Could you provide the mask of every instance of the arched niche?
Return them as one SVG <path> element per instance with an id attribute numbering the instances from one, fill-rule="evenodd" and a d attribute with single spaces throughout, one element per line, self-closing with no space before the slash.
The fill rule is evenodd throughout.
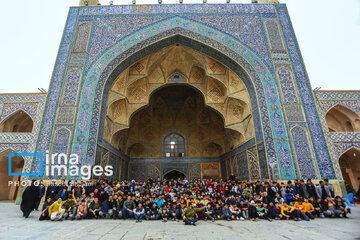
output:
<path id="1" fill-rule="evenodd" d="M 109 106 L 107 114 L 112 121 L 115 122 L 123 124 L 127 124 L 127 116 L 126 101 L 125 99 L 121 99 L 114 102 Z"/>
<path id="2" fill-rule="evenodd" d="M 240 122 L 245 119 L 245 118 L 251 114 L 249 107 L 244 101 L 234 98 L 230 97 L 229 99 L 228 97 L 227 108 L 227 124 L 234 124 Z"/>
<path id="3" fill-rule="evenodd" d="M 163 178 L 168 180 L 175 179 L 180 179 L 178 178 L 182 179 L 186 178 L 186 175 L 182 172 L 178 170 L 172 170 L 170 171 L 163 175 L 165 176 Z"/>
<path id="4" fill-rule="evenodd" d="M 325 117 L 329 132 L 359 132 L 360 130 L 360 115 L 351 109 L 341 104 L 338 104 L 334 106 L 327 112 Z"/>
<path id="5" fill-rule="evenodd" d="M 124 129 L 120 129 L 112 134 L 110 143 L 121 151 L 126 153 L 131 157 L 148 157 L 152 158 L 171 157 L 218 157 L 226 152 L 224 150 L 232 150 L 225 144 L 231 145 L 233 149 L 246 141 L 244 135 L 233 129 L 229 129 L 225 128 L 225 121 L 222 115 L 218 112 L 206 105 L 203 93 L 196 88 L 188 84 L 170 84 L 159 88 L 150 95 L 149 104 L 137 110 L 131 115 L 130 120 L 129 127 Z M 163 145 L 167 135 L 175 133 L 182 136 L 184 145 L 181 149 L 181 155 L 174 155 L 166 156 L 166 149 Z"/>
<path id="6" fill-rule="evenodd" d="M 245 142 L 245 137 L 239 132 L 235 130 L 231 129 L 226 129 L 225 142 L 225 150 L 226 152 L 230 151 L 234 149 L 238 146 L 244 142 Z"/>
<path id="7" fill-rule="evenodd" d="M 360 176 L 360 149 L 354 147 L 348 150 L 340 156 L 339 161 L 340 168 L 345 182 L 353 186 L 355 190 L 359 188 L 359 180 L 358 180 Z"/>
<path id="8" fill-rule="evenodd" d="M 128 129 L 124 129 L 119 131 L 112 135 L 110 142 L 113 146 L 117 147 L 121 152 L 125 152 L 127 143 L 128 135 Z"/>
<path id="9" fill-rule="evenodd" d="M 14 112 L 0 123 L 0 132 L 9 133 L 30 133 L 33 131 L 34 123 L 32 119 L 26 112 L 22 110 L 17 110 L 19 111 Z"/>
<path id="10" fill-rule="evenodd" d="M 127 153 L 130 157 L 135 158 L 139 158 L 148 157 L 148 153 L 146 148 L 145 148 L 143 144 L 139 143 L 134 143 L 128 148 Z"/>
<path id="11" fill-rule="evenodd" d="M 211 143 L 206 144 L 203 150 L 203 154 L 201 154 L 205 157 L 217 157 L 223 154 L 224 153 L 223 150 L 222 146 L 220 144 L 213 142 L 209 142 Z"/>

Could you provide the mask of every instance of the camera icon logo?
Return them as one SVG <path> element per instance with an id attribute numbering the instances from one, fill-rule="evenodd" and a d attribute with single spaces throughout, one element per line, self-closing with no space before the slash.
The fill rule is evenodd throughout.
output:
<path id="1" fill-rule="evenodd" d="M 8 175 L 11 176 L 42 176 L 43 174 L 43 154 L 41 153 L 21 153 L 14 151 L 16 152 L 9 153 L 8 156 Z M 18 173 L 13 173 L 12 170 L 12 158 L 17 156 L 22 157 L 38 157 L 40 161 L 39 160 L 40 167 L 40 171 L 38 172 Z"/>

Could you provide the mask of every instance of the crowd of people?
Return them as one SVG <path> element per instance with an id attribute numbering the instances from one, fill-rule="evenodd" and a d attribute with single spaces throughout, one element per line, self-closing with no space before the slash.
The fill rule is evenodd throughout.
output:
<path id="1" fill-rule="evenodd" d="M 219 220 L 238 221 L 264 219 L 269 221 L 276 220 L 293 220 L 298 221 L 302 220 L 309 221 L 316 218 L 335 217 L 345 217 L 352 212 L 349 206 L 344 202 L 340 196 L 334 196 L 334 188 L 327 180 L 321 181 L 316 187 L 311 180 L 298 180 L 281 183 L 276 181 L 264 182 L 250 182 L 237 180 L 235 176 L 231 175 L 229 180 L 201 179 L 192 180 L 182 179 L 165 180 L 148 178 L 147 182 L 127 181 L 117 181 L 97 180 L 90 183 L 63 180 L 57 185 L 55 180 L 46 188 L 41 180 L 36 185 L 34 181 L 23 191 L 23 199 L 21 208 L 26 219 L 33 209 L 39 210 L 40 201 L 45 195 L 45 200 L 40 213 L 40 220 L 60 221 L 64 220 L 97 219 L 109 218 L 114 219 L 135 219 L 137 223 L 143 220 L 182 221 L 189 225 L 195 225 L 198 220 L 214 221 Z"/>

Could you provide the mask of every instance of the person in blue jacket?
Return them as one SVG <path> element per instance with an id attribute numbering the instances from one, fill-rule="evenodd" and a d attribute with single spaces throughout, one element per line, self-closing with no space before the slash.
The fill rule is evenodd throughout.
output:
<path id="1" fill-rule="evenodd" d="M 229 205 L 227 204 L 225 204 L 223 208 L 224 220 L 226 220 L 230 221 L 232 218 L 232 214 L 229 208 Z"/>
<path id="2" fill-rule="evenodd" d="M 102 202 L 101 209 L 99 212 L 100 217 L 102 217 L 104 218 L 108 216 L 110 218 L 114 217 L 113 216 L 114 211 L 113 208 L 114 205 L 113 196 L 109 196 L 108 199 Z"/>

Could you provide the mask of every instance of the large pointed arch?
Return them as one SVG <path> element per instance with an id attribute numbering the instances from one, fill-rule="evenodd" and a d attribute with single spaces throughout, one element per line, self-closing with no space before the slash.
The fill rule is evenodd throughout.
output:
<path id="1" fill-rule="evenodd" d="M 243 79 L 246 86 L 252 96 L 251 100 L 252 112 L 255 116 L 256 142 L 264 139 L 266 148 L 268 161 L 271 166 L 277 168 L 278 164 L 276 154 L 279 149 L 275 148 L 274 138 L 280 137 L 272 129 L 272 121 L 276 122 L 276 126 L 283 128 L 282 134 L 285 139 L 285 124 L 281 118 L 276 118 L 277 114 L 271 114 L 282 110 L 278 100 L 278 96 L 272 96 L 271 103 L 266 100 L 265 87 L 270 84 L 275 88 L 274 76 L 261 59 L 248 48 L 236 40 L 212 28 L 195 23 L 181 18 L 176 18 L 153 25 L 134 34 L 130 37 L 121 41 L 108 51 L 91 67 L 86 75 L 78 114 L 81 119 L 90 123 L 91 129 L 85 129 L 83 124 L 78 125 L 74 138 L 86 136 L 88 144 L 75 142 L 74 149 L 87 163 L 92 163 L 95 156 L 96 142 L 101 142 L 103 133 L 100 127 L 104 120 L 101 116 L 105 115 L 106 105 L 101 99 L 107 99 L 108 90 L 118 75 L 145 55 L 167 46 L 177 43 L 196 49 L 223 63 Z M 294 176 L 288 142 L 285 142 L 281 149 L 280 165 L 285 167 L 280 168 L 282 175 Z M 270 127 L 263 131 L 261 122 Z M 82 108 L 83 104 L 92 106 L 92 109 Z M 93 94 L 102 97 L 91 98 Z M 270 108 L 270 104 L 278 107 Z M 144 33 L 148 38 L 144 40 Z"/>

